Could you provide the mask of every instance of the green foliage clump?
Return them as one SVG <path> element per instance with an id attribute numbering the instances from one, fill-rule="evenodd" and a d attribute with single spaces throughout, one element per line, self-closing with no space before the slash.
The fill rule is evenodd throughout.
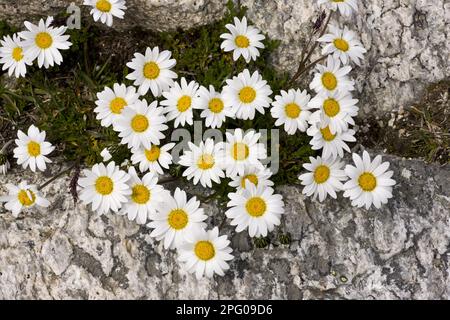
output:
<path id="1" fill-rule="evenodd" d="M 13 89 L 8 89 L 4 83 L 0 82 L 0 127 L 8 128 L 12 138 L 17 128 L 26 129 L 31 122 L 47 132 L 48 139 L 57 146 L 57 152 L 69 161 L 77 161 L 91 165 L 101 160 L 99 153 L 105 147 L 114 146 L 113 159 L 119 163 L 131 156 L 125 146 L 117 146 L 119 141 L 116 133 L 109 128 L 103 128 L 95 118 L 94 108 L 97 92 L 116 83 L 132 84 L 126 77 L 128 70 L 125 64 L 131 60 L 135 52 L 144 52 L 146 47 L 160 46 L 160 50 L 169 50 L 178 62 L 174 70 L 181 77 L 186 77 L 188 81 L 195 80 L 205 86 L 213 85 L 219 91 L 227 80 L 247 68 L 252 72 L 258 70 L 277 95 L 281 89 L 288 89 L 289 76 L 276 71 L 271 65 L 270 60 L 279 43 L 266 37 L 265 46 L 259 59 L 248 64 L 242 59 L 234 63 L 231 53 L 225 53 L 220 48 L 221 41 L 220 34 L 225 33 L 225 25 L 232 22 L 234 16 L 242 17 L 245 13 L 245 8 L 237 8 L 230 3 L 228 12 L 223 19 L 208 25 L 186 30 L 180 30 L 158 33 L 136 29 L 120 33 L 111 29 L 102 29 L 93 24 L 87 25 L 79 30 L 69 30 L 72 47 L 63 53 L 64 61 L 61 66 L 56 66 L 47 70 L 31 67 L 26 78 L 18 80 Z M 281 127 L 279 141 L 280 167 L 279 172 L 274 178 L 275 184 L 292 183 L 297 182 L 297 176 L 304 161 L 314 154 L 308 145 L 309 139 L 305 134 L 287 135 Z M 270 129 L 275 129 L 273 120 L 268 109 L 265 115 L 257 115 L 254 121 L 228 120 L 222 130 L 237 128 L 261 130 L 268 129 L 268 146 L 270 150 L 272 137 Z M 215 188 L 219 197 L 230 191 L 226 181 Z M 0 36 L 18 31 L 10 28 L 6 23 L 0 22 Z M 175 176 L 180 176 L 182 171 L 180 167 L 174 166 L 170 173 Z M 65 16 L 55 20 L 55 25 L 63 24 Z M 150 95 L 145 97 L 149 102 L 155 99 Z M 194 119 L 200 119 L 199 113 L 194 113 Z M 170 139 L 171 131 L 165 133 Z"/>

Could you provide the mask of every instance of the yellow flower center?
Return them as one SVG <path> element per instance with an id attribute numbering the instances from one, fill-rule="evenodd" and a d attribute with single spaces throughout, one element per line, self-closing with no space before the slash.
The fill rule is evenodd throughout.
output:
<path id="1" fill-rule="evenodd" d="M 233 158 L 237 161 L 242 161 L 249 157 L 249 148 L 247 144 L 239 142 L 236 142 L 233 147 L 232 154 Z"/>
<path id="2" fill-rule="evenodd" d="M 96 7 L 99 11 L 107 13 L 108 12 L 110 12 L 112 7 L 111 3 L 107 0 L 100 0 L 96 2 Z"/>
<path id="3" fill-rule="evenodd" d="M 301 112 L 301 108 L 298 105 L 294 103 L 290 103 L 285 106 L 285 110 L 286 116 L 292 119 L 297 119 Z"/>
<path id="4" fill-rule="evenodd" d="M 200 156 L 197 162 L 197 165 L 200 169 L 205 170 L 211 169 L 214 166 L 215 162 L 214 157 L 210 154 L 204 154 Z"/>
<path id="5" fill-rule="evenodd" d="M 255 100 L 256 96 L 256 91 L 251 87 L 247 86 L 243 88 L 242 88 L 239 93 L 239 97 L 242 102 L 247 104 L 249 103 L 251 103 Z"/>
<path id="6" fill-rule="evenodd" d="M 371 192 L 372 191 L 376 188 L 377 184 L 377 182 L 376 178 L 373 174 L 368 172 L 363 172 L 358 179 L 358 183 L 362 190 L 367 192 Z"/>
<path id="7" fill-rule="evenodd" d="M 53 41 L 52 36 L 47 32 L 41 32 L 36 35 L 35 42 L 38 47 L 42 49 L 46 49 L 50 47 L 52 45 Z"/>
<path id="8" fill-rule="evenodd" d="M 330 99 L 325 100 L 323 106 L 324 111 L 327 116 L 330 117 L 335 117 L 340 111 L 340 106 L 338 102 L 334 99 L 332 98 L 328 98 Z"/>
<path id="9" fill-rule="evenodd" d="M 331 133 L 329 126 L 326 127 L 320 130 L 322 135 L 322 136 L 325 141 L 332 141 L 334 140 L 336 135 Z"/>
<path id="10" fill-rule="evenodd" d="M 321 165 L 317 167 L 314 172 L 314 179 L 317 184 L 321 184 L 325 182 L 329 179 L 330 173 L 330 168 L 324 165 Z"/>
<path id="11" fill-rule="evenodd" d="M 235 38 L 235 44 L 240 48 L 248 48 L 250 44 L 249 38 L 243 35 L 240 35 Z"/>
<path id="12" fill-rule="evenodd" d="M 30 156 L 35 157 L 39 156 L 41 153 L 41 151 L 40 144 L 34 141 L 30 141 L 27 146 L 27 149 Z"/>
<path id="13" fill-rule="evenodd" d="M 138 114 L 134 116 L 131 122 L 131 126 L 134 131 L 140 133 L 141 133 L 147 130 L 149 126 L 149 122 L 146 116 Z"/>
<path id="14" fill-rule="evenodd" d="M 15 47 L 12 52 L 12 58 L 16 61 L 18 62 L 22 60 L 24 56 L 23 53 L 23 49 L 20 47 Z"/>
<path id="15" fill-rule="evenodd" d="M 208 106 L 211 112 L 216 113 L 220 113 L 224 108 L 224 104 L 222 100 L 218 98 L 215 98 L 211 99 Z"/>
<path id="16" fill-rule="evenodd" d="M 188 110 L 191 107 L 192 99 L 190 96 L 186 95 L 184 95 L 178 100 L 177 104 L 177 108 L 179 112 L 184 112 Z"/>
<path id="17" fill-rule="evenodd" d="M 196 255 L 200 260 L 207 261 L 211 259 L 215 256 L 215 249 L 213 244 L 209 241 L 200 241 L 196 243 L 195 248 L 194 250 Z"/>
<path id="18" fill-rule="evenodd" d="M 253 217 L 261 217 L 266 212 L 267 206 L 265 200 L 260 197 L 252 197 L 247 201 L 246 205 L 246 209 L 249 215 Z"/>
<path id="19" fill-rule="evenodd" d="M 97 179 L 95 183 L 95 188 L 98 193 L 104 196 L 108 195 L 112 193 L 114 188 L 114 184 L 111 178 L 110 178 L 106 176 L 102 176 L 98 178 Z"/>
<path id="20" fill-rule="evenodd" d="M 333 42 L 336 48 L 344 52 L 347 52 L 349 49 L 349 45 L 347 41 L 341 38 L 337 38 L 339 39 L 335 39 Z"/>
<path id="21" fill-rule="evenodd" d="M 124 98 L 119 97 L 115 97 L 110 103 L 110 109 L 112 113 L 117 114 L 121 114 L 123 108 L 128 105 Z"/>
<path id="22" fill-rule="evenodd" d="M 145 155 L 147 159 L 149 162 L 153 162 L 158 160 L 161 152 L 159 147 L 155 145 L 154 145 L 150 148 L 152 149 L 146 149 L 145 151 Z"/>
<path id="23" fill-rule="evenodd" d="M 19 191 L 18 195 L 18 199 L 22 206 L 24 206 L 28 207 L 34 204 L 36 199 L 36 197 L 34 193 L 30 190 L 23 190 L 23 189 Z"/>
<path id="24" fill-rule="evenodd" d="M 143 185 L 134 185 L 132 189 L 132 193 L 131 197 L 134 202 L 138 204 L 145 204 L 150 200 L 151 194 L 150 190 L 145 186 Z"/>
<path id="25" fill-rule="evenodd" d="M 332 90 L 336 89 L 337 85 L 337 80 L 336 76 L 332 73 L 330 72 L 325 72 L 322 76 L 322 83 L 324 87 L 328 90 Z"/>
<path id="26" fill-rule="evenodd" d="M 244 176 L 241 181 L 241 187 L 244 188 L 246 187 L 246 182 L 247 180 L 254 184 L 256 187 L 258 184 L 258 179 L 257 175 L 253 174 L 249 174 L 249 175 Z"/>
<path id="27" fill-rule="evenodd" d="M 184 210 L 180 209 L 175 209 L 170 212 L 168 218 L 168 223 L 170 227 L 176 230 L 180 230 L 184 228 L 185 228 L 188 223 L 188 219 L 189 219 L 187 214 Z"/>
<path id="28" fill-rule="evenodd" d="M 160 74 L 160 69 L 158 65 L 154 62 L 147 62 L 144 66 L 144 72 L 143 70 L 144 76 L 148 79 L 153 80 L 157 78 Z"/>

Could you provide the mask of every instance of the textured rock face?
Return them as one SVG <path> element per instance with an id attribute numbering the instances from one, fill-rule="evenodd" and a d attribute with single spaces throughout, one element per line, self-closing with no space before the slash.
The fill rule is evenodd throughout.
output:
<path id="1" fill-rule="evenodd" d="M 356 94 L 361 101 L 360 105 L 364 112 L 377 116 L 382 116 L 387 112 L 396 111 L 402 106 L 406 106 L 419 96 L 426 85 L 448 77 L 450 70 L 448 55 L 450 51 L 450 42 L 448 38 L 450 21 L 450 3 L 445 0 L 413 0 L 409 1 L 387 0 L 376 0 L 372 1 L 360 1 L 360 10 L 353 18 L 340 20 L 359 33 L 364 44 L 368 51 L 363 65 L 351 74 L 357 79 L 357 90 Z M 305 33 L 318 12 L 315 1 L 307 0 L 242 0 L 241 3 L 249 8 L 248 15 L 256 25 L 273 38 L 281 39 L 282 44 L 272 62 L 283 70 L 293 72 L 297 67 L 297 60 L 304 44 Z M 221 17 L 225 9 L 226 0 L 127 0 L 128 10 L 124 21 L 115 20 L 115 26 L 122 29 L 137 25 L 153 30 L 163 30 L 190 27 L 205 24 Z M 20 25 L 24 19 L 36 19 L 44 14 L 56 14 L 63 11 L 72 1 L 53 0 L 44 1 L 0 0 L 0 18 Z M 304 86 L 310 81 L 307 76 L 304 80 Z M 86 16 L 89 10 L 84 7 L 83 11 Z M 73 1 L 79 5 L 84 1 Z"/>
<path id="2" fill-rule="evenodd" d="M 450 180 L 450 167 L 426 166 L 420 161 L 386 157 L 391 163 L 398 185 L 395 189 L 394 198 L 381 210 L 366 210 L 352 208 L 346 199 L 330 200 L 322 204 L 303 198 L 300 187 L 292 186 L 278 188 L 285 198 L 287 213 L 279 230 L 274 232 L 272 244 L 266 249 L 255 249 L 246 233 L 236 234 L 226 221 L 221 231 L 231 236 L 235 257 L 226 276 L 197 281 L 194 276 L 185 274 L 177 266 L 175 253 L 164 251 L 161 245 L 150 238 L 148 229 L 134 224 L 119 216 L 96 216 L 81 203 L 75 206 L 68 193 L 68 178 L 60 178 L 45 191 L 53 206 L 47 210 L 37 210 L 16 219 L 0 207 L 0 298 L 57 298 L 93 299 L 108 298 L 154 299 L 207 298 L 331 299 L 352 298 L 427 299 L 450 298 L 449 258 L 450 222 L 450 195 L 447 185 Z M 212 202 L 203 205 L 210 217 L 208 221 L 211 226 L 222 224 L 224 210 Z M 4 192 L 4 182 L 19 181 L 19 171 L 0 178 L 0 194 Z M 290 245 L 280 245 L 276 235 L 280 231 L 291 233 L 292 241 Z M 29 178 L 38 183 L 45 179 L 41 174 Z M 201 191 L 187 188 L 191 195 Z"/>

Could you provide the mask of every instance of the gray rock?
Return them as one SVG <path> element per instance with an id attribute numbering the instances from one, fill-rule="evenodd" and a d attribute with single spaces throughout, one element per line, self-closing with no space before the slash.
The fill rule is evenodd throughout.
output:
<path id="1" fill-rule="evenodd" d="M 177 264 L 175 252 L 166 251 L 149 236 L 150 231 L 131 222 L 120 216 L 111 215 L 98 217 L 82 204 L 75 205 L 68 192 L 69 177 L 60 178 L 45 189 L 45 195 L 53 204 L 48 210 L 34 209 L 14 219 L 4 208 L 0 207 L 0 299 L 34 298 L 75 299 L 162 299 L 196 298 L 201 299 L 232 298 L 245 299 L 383 299 L 450 299 L 449 259 L 450 223 L 450 193 L 447 186 L 450 176 L 449 168 L 425 164 L 421 161 L 385 156 L 390 162 L 398 184 L 394 190 L 394 198 L 380 210 L 368 210 L 353 208 L 347 199 L 329 200 L 319 203 L 303 196 L 299 186 L 284 186 L 278 188 L 286 204 L 286 213 L 281 226 L 270 235 L 271 243 L 268 248 L 256 249 L 245 231 L 237 235 L 224 218 L 224 208 L 210 202 L 203 205 L 208 213 L 210 226 L 222 224 L 221 230 L 231 238 L 235 257 L 226 276 L 197 281 L 194 276 L 184 273 Z M 0 194 L 4 193 L 4 183 L 19 181 L 22 170 L 17 170 L 0 177 Z M 292 243 L 283 245 L 277 240 L 280 233 L 290 233 Z M 37 184 L 45 180 L 41 174 L 33 174 L 28 178 Z M 187 188 L 191 196 L 197 192 L 199 188 Z"/>

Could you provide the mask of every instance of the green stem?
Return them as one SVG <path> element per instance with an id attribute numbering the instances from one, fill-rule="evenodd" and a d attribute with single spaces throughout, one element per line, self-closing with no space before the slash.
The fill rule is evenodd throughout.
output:
<path id="1" fill-rule="evenodd" d="M 64 170 L 63 170 L 54 176 L 43 184 L 36 189 L 41 190 L 47 186 L 58 178 L 74 169 L 78 164 L 78 162 L 75 162 L 73 165 L 68 168 Z"/>

